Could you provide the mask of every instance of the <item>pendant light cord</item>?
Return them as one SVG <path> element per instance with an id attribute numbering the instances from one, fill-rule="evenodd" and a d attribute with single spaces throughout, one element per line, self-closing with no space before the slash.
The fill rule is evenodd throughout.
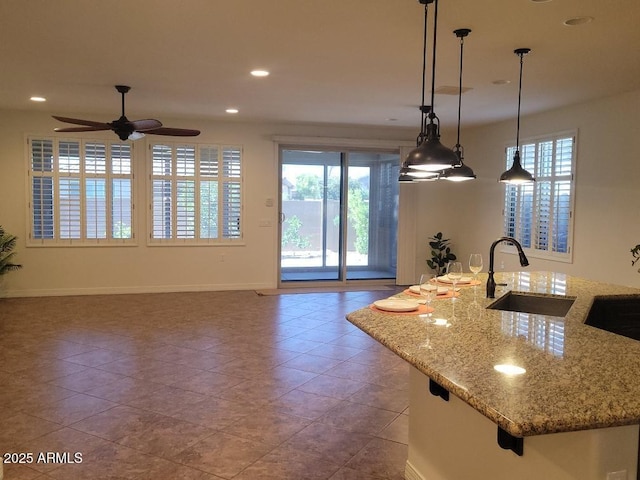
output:
<path id="1" fill-rule="evenodd" d="M 519 85 L 518 100 L 517 123 L 516 146 L 516 152 L 519 152 L 519 147 L 520 125 L 521 99 L 522 88 L 523 66 L 523 57 L 525 52 L 520 51 L 518 54 L 520 58 L 520 64 Z"/>
<path id="2" fill-rule="evenodd" d="M 437 30 L 438 4 L 438 0 L 435 0 L 434 24 L 433 29 L 433 36 L 432 59 L 432 67 L 431 90 L 431 101 L 429 118 L 430 118 L 432 122 L 435 117 L 434 109 L 435 87 L 436 60 L 436 52 Z"/>
<path id="3" fill-rule="evenodd" d="M 427 47 L 427 32 L 428 10 L 428 3 L 425 1 L 424 8 L 424 22 L 423 37 L 422 68 L 422 93 L 420 109 L 421 113 L 421 129 L 417 144 L 420 145 L 425 137 L 425 121 L 426 117 L 425 106 L 425 98 L 426 76 Z"/>
<path id="4" fill-rule="evenodd" d="M 464 36 L 460 34 L 460 53 L 459 76 L 459 93 L 457 125 L 457 142 L 455 147 L 459 150 L 460 148 L 460 139 L 461 117 L 461 102 L 463 83 L 462 71 L 463 69 L 463 58 Z"/>

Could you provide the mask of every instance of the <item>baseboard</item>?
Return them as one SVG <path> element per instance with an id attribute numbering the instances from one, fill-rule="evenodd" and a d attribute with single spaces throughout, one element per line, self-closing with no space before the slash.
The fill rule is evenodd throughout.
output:
<path id="1" fill-rule="evenodd" d="M 206 285 L 170 285 L 148 286 L 116 287 L 67 288 L 53 289 L 6 290 L 0 292 L 0 298 L 36 297 L 59 296 L 109 295 L 124 294 L 161 293 L 192 292 L 255 290 L 263 289 L 273 287 L 268 284 L 208 284 Z"/>
<path id="2" fill-rule="evenodd" d="M 413 466 L 409 460 L 407 460 L 405 467 L 405 480 L 426 480 Z"/>

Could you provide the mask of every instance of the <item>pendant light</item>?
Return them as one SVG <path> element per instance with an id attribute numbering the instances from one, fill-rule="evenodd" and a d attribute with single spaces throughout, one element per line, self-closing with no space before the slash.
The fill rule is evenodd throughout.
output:
<path id="1" fill-rule="evenodd" d="M 407 167 L 402 166 L 400 170 L 399 177 L 399 182 L 415 182 L 434 181 L 439 178 L 439 173 L 421 170 L 417 170 Z"/>
<path id="2" fill-rule="evenodd" d="M 428 4 L 435 3 L 434 25 L 432 55 L 432 64 L 431 107 L 427 116 L 423 110 L 420 134 L 417 140 L 417 147 L 409 153 L 404 161 L 402 166 L 410 169 L 437 172 L 459 164 L 458 156 L 453 151 L 440 143 L 439 120 L 434 111 L 436 59 L 437 20 L 438 0 L 419 0 L 420 4 L 424 5 L 424 18 L 422 88 L 422 106 L 424 101 L 426 66 L 427 32 L 427 14 Z M 430 122 L 427 124 L 427 117 Z"/>
<path id="3" fill-rule="evenodd" d="M 514 53 L 520 57 L 520 65 L 519 86 L 518 101 L 517 124 L 516 147 L 512 167 L 501 175 L 499 181 L 503 183 L 518 185 L 535 182 L 535 180 L 531 173 L 524 169 L 521 164 L 519 146 L 520 122 L 521 99 L 522 85 L 523 57 L 531 51 L 529 48 L 521 48 L 514 50 Z"/>
<path id="4" fill-rule="evenodd" d="M 446 180 L 459 182 L 463 181 L 472 180 L 477 177 L 471 168 L 464 164 L 464 150 L 460 143 L 461 108 L 462 89 L 463 87 L 462 79 L 463 57 L 464 38 L 471 33 L 471 29 L 458 29 L 453 32 L 460 40 L 460 54 L 459 77 L 459 93 L 458 112 L 457 135 L 457 142 L 454 148 L 454 152 L 457 156 L 459 160 L 459 165 L 444 171 L 440 177 Z"/>

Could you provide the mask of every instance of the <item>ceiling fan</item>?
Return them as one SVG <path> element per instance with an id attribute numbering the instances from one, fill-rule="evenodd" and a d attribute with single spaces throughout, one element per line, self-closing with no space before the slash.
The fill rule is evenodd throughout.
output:
<path id="1" fill-rule="evenodd" d="M 120 85 L 116 85 L 115 87 L 122 97 L 122 113 L 120 118 L 111 122 L 107 123 L 57 116 L 52 116 L 57 120 L 63 122 L 82 126 L 78 127 L 55 128 L 54 131 L 59 132 L 76 132 L 99 131 L 111 130 L 115 132 L 121 140 L 135 140 L 141 138 L 146 134 L 173 136 L 196 136 L 200 134 L 199 130 L 176 128 L 163 127 L 161 122 L 155 119 L 146 119 L 130 121 L 125 115 L 125 94 L 130 90 L 130 86 Z"/>

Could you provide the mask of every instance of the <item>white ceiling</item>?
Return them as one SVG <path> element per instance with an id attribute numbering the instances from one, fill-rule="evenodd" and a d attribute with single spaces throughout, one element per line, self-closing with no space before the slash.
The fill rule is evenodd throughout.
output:
<path id="1" fill-rule="evenodd" d="M 128 119 L 173 117 L 228 118 L 224 110 L 232 105 L 240 110 L 237 120 L 407 126 L 419 126 L 422 50 L 423 6 L 416 0 L 31 0 L 0 0 L 0 108 L 40 111 L 44 114 L 82 113 L 84 118 L 110 122 L 120 115 L 120 98 L 113 86 L 120 83 L 133 87 L 127 98 Z M 513 49 L 528 46 L 533 52 L 524 59 L 522 114 L 526 114 L 640 88 L 640 0 L 439 0 L 439 13 L 436 87 L 458 85 L 459 42 L 452 30 L 465 27 L 473 30 L 465 41 L 464 84 L 472 89 L 463 96 L 462 112 L 463 126 L 515 117 L 519 63 Z M 435 110 L 443 123 L 456 123 L 457 96 L 436 95 Z M 593 23 L 567 28 L 562 21 L 575 16 L 594 16 Z M 271 70 L 271 76 L 260 79 L 249 76 L 249 71 L 257 66 Z M 30 95 L 43 95 L 49 100 L 43 105 L 28 101 Z M 495 80 L 511 80 L 507 85 L 493 85 Z M 429 6 L 430 24 L 434 13 L 434 5 Z"/>

